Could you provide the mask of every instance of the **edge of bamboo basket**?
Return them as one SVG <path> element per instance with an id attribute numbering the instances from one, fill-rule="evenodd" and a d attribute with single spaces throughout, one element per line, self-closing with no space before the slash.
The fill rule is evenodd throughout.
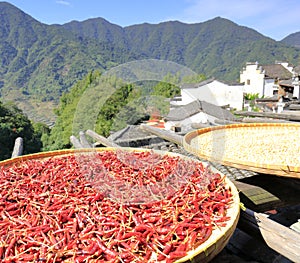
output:
<path id="1" fill-rule="evenodd" d="M 208 156 L 203 154 L 190 144 L 191 140 L 203 134 L 215 131 L 216 130 L 222 130 L 231 129 L 246 128 L 269 127 L 286 128 L 291 127 L 300 128 L 300 124 L 292 123 L 246 123 L 242 124 L 233 124 L 208 127 L 189 132 L 184 136 L 183 145 L 186 150 L 191 153 L 195 154 L 199 157 L 206 160 L 211 161 L 218 162 L 224 165 L 226 165 L 241 169 L 251 170 L 263 173 L 289 177 L 300 178 L 300 166 L 293 166 L 273 165 L 261 163 L 247 162 L 236 162 L 238 161 L 226 157 L 222 160 L 214 158 L 213 156 Z"/>
<path id="2" fill-rule="evenodd" d="M 225 176 L 225 181 L 226 185 L 231 191 L 233 195 L 233 201 L 230 207 L 227 211 L 227 216 L 229 216 L 230 220 L 226 222 L 226 226 L 214 229 L 210 237 L 203 243 L 193 250 L 189 251 L 188 255 L 176 261 L 176 263 L 187 262 L 192 260 L 196 262 L 200 262 L 204 263 L 208 262 L 218 254 L 226 245 L 233 234 L 236 228 L 239 219 L 240 213 L 240 203 L 239 194 L 237 189 L 233 183 Z M 218 170 L 211 168 L 221 174 Z"/>
<path id="3" fill-rule="evenodd" d="M 30 154 L 19 156 L 12 158 L 0 161 L 0 166 L 3 166 L 19 162 L 29 160 L 38 159 L 49 158 L 68 154 L 72 154 L 78 151 L 85 151 L 85 149 L 77 149 L 79 150 L 73 149 L 65 149 L 61 150 L 57 150 L 53 151 L 41 152 Z M 86 151 L 88 150 L 87 148 Z"/>
<path id="4" fill-rule="evenodd" d="M 99 152 L 107 150 L 114 150 L 118 148 L 110 147 L 100 147 L 98 148 L 93 148 L 67 149 L 49 151 L 30 154 L 19 156 L 12 158 L 0 161 L 0 166 L 8 165 L 14 163 L 20 162 L 21 161 L 37 159 L 44 159 L 54 157 L 58 157 L 64 155 L 76 154 L 85 153 Z M 121 149 L 125 149 L 127 148 L 123 148 Z"/>

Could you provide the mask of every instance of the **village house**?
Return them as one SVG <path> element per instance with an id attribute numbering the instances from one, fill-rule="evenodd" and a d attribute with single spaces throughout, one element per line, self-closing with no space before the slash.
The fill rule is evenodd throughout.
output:
<path id="1" fill-rule="evenodd" d="M 295 68 L 286 62 L 275 62 L 274 64 L 262 65 L 257 62 L 253 63 L 249 61 L 240 73 L 240 82 L 244 84 L 244 92 L 250 94 L 258 94 L 259 98 L 266 97 L 272 97 L 277 94 L 282 96 L 286 96 L 292 98 L 299 98 L 299 79 L 297 80 L 298 75 L 295 71 Z"/>
<path id="2" fill-rule="evenodd" d="M 207 126 L 214 125 L 219 125 L 220 122 L 225 121 L 235 121 L 236 119 L 234 115 L 228 110 L 214 104 L 210 103 L 206 101 L 195 100 L 183 106 L 172 108 L 168 115 L 164 117 L 165 123 L 165 129 L 175 131 L 178 129 L 183 133 L 187 132 L 191 130 L 196 126 L 206 124 Z"/>
<path id="3" fill-rule="evenodd" d="M 299 109 L 299 105 L 294 106 L 290 103 L 299 103 L 299 76 L 300 68 L 291 66 L 288 62 L 277 62 L 273 64 L 265 65 L 261 65 L 256 62 L 254 63 L 247 63 L 240 73 L 240 83 L 236 84 L 228 84 L 215 79 L 208 79 L 199 83 L 187 83 L 181 85 L 181 95 L 170 100 L 170 111 L 168 115 L 148 121 L 147 124 L 158 128 L 169 130 L 186 132 L 196 127 L 202 127 L 206 125 L 218 125 L 230 122 L 234 122 L 238 121 L 230 111 L 241 111 L 246 109 L 251 112 L 253 107 L 260 111 L 270 111 L 279 113 L 293 109 L 294 111 Z M 254 102 L 249 103 L 246 100 L 246 94 L 250 94 L 258 95 Z"/>
<path id="4" fill-rule="evenodd" d="M 269 98 L 275 100 L 269 109 L 274 110 L 283 109 L 284 105 L 283 100 L 299 100 L 300 95 L 299 80 L 300 67 L 295 67 L 286 62 L 276 62 L 273 64 L 262 65 L 257 62 L 248 62 L 244 68 L 240 71 L 240 83 L 236 84 L 228 84 L 215 79 L 208 79 L 199 83 L 187 84 L 183 84 L 181 87 L 181 95 L 171 100 L 171 107 L 186 105 L 197 100 L 205 101 L 214 105 L 222 107 L 226 106 L 231 109 L 238 110 L 249 109 L 248 104 L 245 104 L 245 95 L 250 94 L 257 95 L 258 98 Z"/>
<path id="5" fill-rule="evenodd" d="M 276 62 L 273 64 L 261 65 L 257 62 L 248 62 L 244 68 L 240 71 L 240 83 L 234 84 L 228 84 L 215 79 L 208 79 L 199 83 L 185 84 L 181 85 L 181 92 L 180 96 L 173 98 L 170 103 L 171 108 L 189 104 L 190 103 L 197 100 L 204 101 L 222 107 L 226 106 L 230 109 L 236 110 L 238 111 L 247 108 L 247 104 L 245 104 L 245 94 L 251 94 L 256 95 L 257 93 L 258 98 L 271 98 L 275 100 L 275 107 L 277 110 L 278 106 L 276 103 L 281 103 L 284 98 L 288 100 L 299 100 L 300 94 L 299 82 L 300 66 L 295 67 L 286 62 Z"/>
<path id="6" fill-rule="evenodd" d="M 176 99 L 171 102 L 171 105 L 175 106 L 186 105 L 196 100 L 202 100 L 215 105 L 219 106 L 223 106 L 228 105 L 228 107 L 238 110 L 242 110 L 243 106 L 243 84 L 227 84 L 217 80 L 213 79 L 209 79 L 199 83 L 189 84 L 183 84 L 181 87 L 181 100 L 176 100 Z"/>

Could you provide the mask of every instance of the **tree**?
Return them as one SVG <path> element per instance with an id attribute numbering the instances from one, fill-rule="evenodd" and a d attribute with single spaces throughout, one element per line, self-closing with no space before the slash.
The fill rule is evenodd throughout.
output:
<path id="1" fill-rule="evenodd" d="M 183 77 L 183 78 L 182 82 L 185 83 L 198 83 L 204 81 L 206 78 L 207 77 L 203 74 L 198 74 L 196 75 L 187 76 Z"/>
<path id="2" fill-rule="evenodd" d="M 74 115 L 76 111 L 77 105 L 81 97 L 85 90 L 95 83 L 100 76 L 100 71 L 93 71 L 86 75 L 84 79 L 79 81 L 75 84 L 73 86 L 70 91 L 65 93 L 61 96 L 59 105 L 55 110 L 55 114 L 58 115 L 54 126 L 48 134 L 43 134 L 42 138 L 43 146 L 43 151 L 55 150 L 67 148 L 71 148 L 70 137 L 72 134 L 72 128 Z"/>
<path id="3" fill-rule="evenodd" d="M 180 95 L 180 88 L 177 86 L 173 84 L 166 82 L 159 82 L 154 88 L 152 94 L 152 95 L 157 96 L 162 96 L 166 98 L 171 98 L 177 95 Z"/>
<path id="4" fill-rule="evenodd" d="M 41 151 L 42 145 L 40 138 L 40 134 L 35 132 L 33 125 L 26 115 L 12 103 L 8 103 L 4 104 L 0 101 L 0 160 L 2 160 L 10 158 L 12 153 L 15 141 L 17 137 L 22 137 L 24 142 L 23 154 L 27 154 Z"/>
<path id="5" fill-rule="evenodd" d="M 124 108 L 131 99 L 133 97 L 129 96 L 132 94 L 134 86 L 132 84 L 128 84 L 122 86 L 118 89 L 108 98 L 106 102 L 99 111 L 99 114 L 97 120 L 96 128 L 96 132 L 104 136 L 108 137 L 113 126 L 118 113 Z M 124 128 L 123 125 L 118 127 L 119 128 Z"/>

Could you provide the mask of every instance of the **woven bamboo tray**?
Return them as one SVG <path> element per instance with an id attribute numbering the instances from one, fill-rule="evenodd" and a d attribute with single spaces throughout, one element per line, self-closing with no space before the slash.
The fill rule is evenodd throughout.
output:
<path id="1" fill-rule="evenodd" d="M 183 146 L 187 151 L 196 155 L 202 159 L 241 169 L 249 170 L 261 173 L 296 178 L 300 178 L 300 124 L 276 123 L 248 123 L 246 124 L 237 124 L 209 127 L 193 131 L 185 135 L 183 142 Z M 216 147 L 210 152 L 206 151 L 210 147 Z M 208 141 L 208 137 L 210 141 L 210 145 L 205 145 Z M 218 147 L 220 151 L 218 154 Z"/>
<path id="2" fill-rule="evenodd" d="M 177 262 L 208 262 L 218 254 L 225 247 L 233 233 L 236 228 L 239 219 L 240 211 L 240 201 L 238 191 L 234 184 L 225 176 L 225 184 L 231 191 L 233 195 L 233 201 L 230 207 L 227 211 L 227 214 L 230 218 L 225 227 L 221 227 L 214 229 L 210 237 L 202 244 L 195 249 L 188 252 L 188 255 L 176 261 Z M 4 161 L 0 161 L 0 167 L 8 166 L 24 161 L 29 160 L 46 159 L 52 157 L 60 157 L 66 155 L 71 155 L 83 153 L 90 153 L 92 149 L 69 149 L 65 150 L 53 151 L 20 156 L 10 159 Z M 93 151 L 114 151 L 118 148 L 106 147 L 108 148 L 97 148 L 92 150 Z M 163 154 L 168 154 L 174 156 L 179 156 L 185 159 L 189 158 L 179 154 L 160 151 L 154 151 Z M 130 151 L 148 151 L 147 149 L 127 148 L 121 148 L 119 149 Z M 211 166 L 212 172 L 216 172 L 222 175 L 223 174 Z M 205 165 L 208 163 L 201 162 Z"/>

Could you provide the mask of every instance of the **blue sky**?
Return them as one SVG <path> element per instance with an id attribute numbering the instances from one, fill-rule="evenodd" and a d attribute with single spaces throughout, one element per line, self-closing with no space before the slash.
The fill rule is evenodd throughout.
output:
<path id="1" fill-rule="evenodd" d="M 125 26 L 143 23 L 158 23 L 166 21 L 175 20 L 187 23 L 196 23 L 203 22 L 218 16 L 229 19 L 234 22 L 240 25 L 252 28 L 263 34 L 276 40 L 280 40 L 290 34 L 300 31 L 300 0 L 6 0 L 42 23 L 51 24 L 61 24 L 75 20 L 82 21 L 91 18 L 102 17 L 110 22 L 121 26 Z"/>

